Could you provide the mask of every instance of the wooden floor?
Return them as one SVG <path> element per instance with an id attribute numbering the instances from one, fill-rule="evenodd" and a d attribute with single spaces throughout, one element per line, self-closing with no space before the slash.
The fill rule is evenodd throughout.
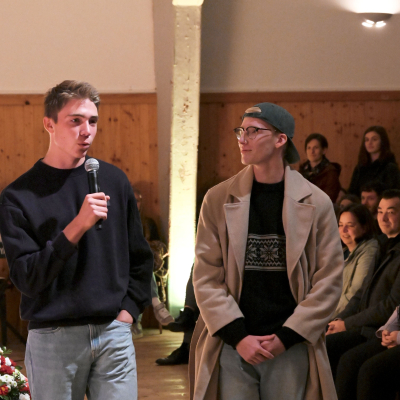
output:
<path id="1" fill-rule="evenodd" d="M 166 357 L 174 350 L 179 347 L 182 341 L 183 335 L 165 330 L 160 335 L 158 330 L 154 329 L 144 329 L 144 337 L 134 340 L 138 372 L 138 380 L 139 400 L 189 400 L 189 394 L 187 365 L 167 366 L 158 366 L 155 362 L 156 359 Z M 13 351 L 10 357 L 19 365 L 23 367 L 25 347 L 11 336 L 7 347 Z M 25 374 L 25 367 L 21 372 Z"/>
<path id="2" fill-rule="evenodd" d="M 139 339 L 134 340 L 138 372 L 139 400 L 154 400 L 158 399 L 169 400 L 189 400 L 188 369 L 188 365 L 164 366 L 160 366 L 155 363 L 155 359 L 165 357 L 182 344 L 183 334 L 170 332 L 166 330 L 160 335 L 158 330 L 144 330 L 144 337 Z"/>

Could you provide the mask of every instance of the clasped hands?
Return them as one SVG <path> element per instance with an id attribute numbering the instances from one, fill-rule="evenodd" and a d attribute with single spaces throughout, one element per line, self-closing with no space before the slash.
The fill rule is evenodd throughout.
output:
<path id="1" fill-rule="evenodd" d="M 274 334 L 272 335 L 260 336 L 256 336 L 248 335 L 237 344 L 236 349 L 241 357 L 247 362 L 252 365 L 256 365 L 261 363 L 268 359 L 272 359 L 280 354 L 285 351 L 285 347 L 279 338 Z"/>
<path id="2" fill-rule="evenodd" d="M 382 343 L 381 341 L 382 346 L 384 346 L 388 348 L 391 348 L 397 346 L 397 336 L 399 332 L 400 331 L 393 331 L 391 332 L 387 330 L 383 330 L 382 333 Z"/>
<path id="3" fill-rule="evenodd" d="M 340 332 L 346 331 L 346 329 L 345 324 L 343 320 L 335 320 L 330 322 L 329 321 L 327 332 L 326 330 L 326 335 L 328 335 Z"/>

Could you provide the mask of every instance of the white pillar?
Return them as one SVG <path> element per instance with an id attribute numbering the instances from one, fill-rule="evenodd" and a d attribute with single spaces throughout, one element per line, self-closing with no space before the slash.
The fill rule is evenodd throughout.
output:
<path id="1" fill-rule="evenodd" d="M 169 260 L 170 273 L 169 278 L 169 301 L 171 312 L 176 315 L 178 309 L 184 306 L 185 291 L 186 285 L 194 258 L 197 164 L 199 124 L 200 68 L 201 5 L 204 0 L 173 0 L 175 15 L 175 33 L 173 79 L 170 169 L 169 246 L 170 255 Z"/>

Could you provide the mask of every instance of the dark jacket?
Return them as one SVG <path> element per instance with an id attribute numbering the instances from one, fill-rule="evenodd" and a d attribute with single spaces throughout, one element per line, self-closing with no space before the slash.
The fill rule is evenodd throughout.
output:
<path id="1" fill-rule="evenodd" d="M 390 156 L 385 160 L 377 160 L 365 166 L 359 165 L 356 166 L 353 172 L 350 185 L 348 192 L 356 195 L 360 197 L 362 186 L 373 181 L 379 181 L 384 185 L 384 189 L 400 189 L 400 172 L 394 156 Z"/>
<path id="2" fill-rule="evenodd" d="M 339 177 L 341 172 L 341 168 L 340 164 L 330 162 L 325 156 L 319 165 L 313 168 L 311 166 L 309 160 L 300 165 L 299 171 L 305 178 L 318 187 L 327 194 L 330 198 L 332 202 L 335 202 L 338 196 L 339 192 L 341 188 Z"/>
<path id="3" fill-rule="evenodd" d="M 397 237 L 397 242 L 386 254 L 381 260 L 380 264 L 375 268 L 370 270 L 362 286 L 351 299 L 345 309 L 337 315 L 337 318 L 344 319 L 346 330 L 358 332 L 364 336 L 370 338 L 375 337 L 375 332 L 380 326 L 384 325 L 395 309 L 400 302 L 400 241 Z"/>

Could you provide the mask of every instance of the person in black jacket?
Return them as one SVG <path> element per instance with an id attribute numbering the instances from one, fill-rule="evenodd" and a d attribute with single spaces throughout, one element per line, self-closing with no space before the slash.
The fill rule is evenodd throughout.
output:
<path id="1" fill-rule="evenodd" d="M 364 362 L 385 349 L 375 334 L 376 330 L 386 322 L 400 302 L 400 190 L 391 189 L 384 192 L 378 208 L 378 221 L 381 229 L 388 239 L 382 252 L 381 260 L 376 267 L 371 269 L 364 281 L 362 286 L 351 299 L 345 309 L 337 315 L 337 319 L 329 323 L 327 334 L 327 347 L 329 359 L 334 377 L 339 400 L 356 399 L 358 373 Z"/>
<path id="2" fill-rule="evenodd" d="M 88 177 L 84 167 L 87 153 L 96 135 L 100 99 L 97 91 L 86 82 L 65 81 L 48 91 L 45 100 L 44 127 L 50 135 L 50 144 L 46 155 L 2 192 L 0 200 L 0 223 L 1 233 L 13 283 L 22 293 L 20 310 L 22 319 L 30 321 L 25 360 L 32 397 L 38 400 L 61 400 L 84 399 L 85 392 L 93 400 L 137 399 L 137 377 L 135 355 L 130 328 L 132 323 L 151 301 L 150 284 L 153 266 L 152 252 L 144 237 L 133 191 L 128 179 L 119 168 L 99 160 L 98 184 L 104 192 L 89 194 Z M 102 229 L 94 225 L 102 218 Z"/>
<path id="3" fill-rule="evenodd" d="M 357 195 L 359 198 L 361 194 L 361 187 L 366 184 L 372 181 L 378 181 L 382 183 L 385 189 L 400 189 L 400 174 L 394 154 L 391 152 L 389 139 L 385 128 L 381 126 L 371 126 L 364 132 L 363 139 L 360 149 L 358 159 L 358 163 L 353 172 L 348 193 Z"/>

